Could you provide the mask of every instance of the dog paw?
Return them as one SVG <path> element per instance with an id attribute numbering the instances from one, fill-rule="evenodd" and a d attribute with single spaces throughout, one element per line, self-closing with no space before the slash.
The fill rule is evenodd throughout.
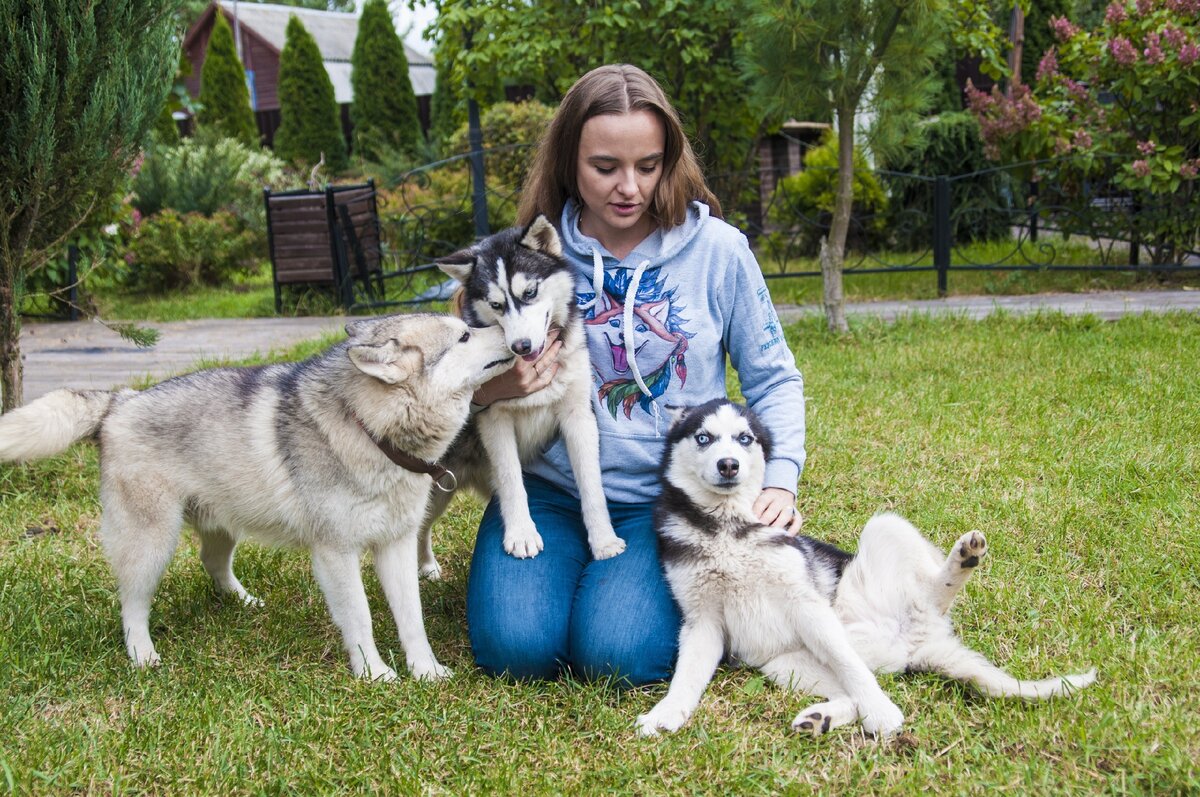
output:
<path id="1" fill-rule="evenodd" d="M 961 567 L 965 569 L 977 567 L 987 552 L 987 544 L 986 539 L 982 532 L 972 531 L 961 536 L 955 544 L 954 550 L 958 558 Z"/>
<path id="2" fill-rule="evenodd" d="M 442 577 L 442 571 L 438 563 L 435 561 L 430 564 L 424 564 L 420 566 L 419 573 L 420 577 L 430 581 L 440 581 Z"/>
<path id="3" fill-rule="evenodd" d="M 611 558 L 617 556 L 625 550 L 626 546 L 626 542 L 622 539 L 613 535 L 611 538 L 591 545 L 592 555 L 595 560 L 602 560 Z"/>
<path id="4" fill-rule="evenodd" d="M 904 717 L 899 708 L 889 701 L 886 701 L 870 707 L 861 713 L 862 726 L 866 732 L 877 738 L 883 738 L 893 735 L 898 732 L 903 725 Z"/>
<path id="5" fill-rule="evenodd" d="M 415 679 L 425 681 L 440 681 L 450 678 L 453 674 L 451 669 L 442 665 L 435 660 L 431 660 L 423 662 L 416 662 L 409 665 L 410 672 Z"/>
<path id="6" fill-rule="evenodd" d="M 358 670 L 354 673 L 357 678 L 374 682 L 393 682 L 399 677 L 395 670 L 380 662 L 378 666 L 365 666 Z"/>
<path id="7" fill-rule="evenodd" d="M 155 668 L 161 665 L 161 658 L 157 652 L 152 647 L 145 654 L 131 653 L 132 662 L 136 668 L 143 669 Z"/>
<path id="8" fill-rule="evenodd" d="M 793 721 L 791 727 L 799 733 L 806 733 L 814 737 L 819 737 L 831 729 L 832 715 L 825 710 L 825 704 L 819 704 L 810 707 L 799 713 Z"/>
<path id="9" fill-rule="evenodd" d="M 505 551 L 516 558 L 532 558 L 543 550 L 543 540 L 536 530 L 531 529 L 523 533 L 518 532 L 506 533 L 504 537 L 503 544 Z"/>
<path id="10" fill-rule="evenodd" d="M 637 717 L 638 734 L 644 737 L 657 736 L 660 731 L 673 732 L 679 729 L 688 719 L 689 713 L 682 709 L 677 709 L 669 707 L 663 708 L 661 703 L 649 712 Z"/>
<path id="11" fill-rule="evenodd" d="M 238 596 L 243 606 L 255 609 L 263 608 L 265 604 L 263 600 L 247 592 L 243 592 Z"/>

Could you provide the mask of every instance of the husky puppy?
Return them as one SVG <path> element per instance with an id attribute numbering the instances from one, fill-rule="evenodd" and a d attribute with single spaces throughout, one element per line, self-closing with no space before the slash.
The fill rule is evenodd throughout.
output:
<path id="1" fill-rule="evenodd" d="M 804 536 L 792 537 L 758 522 L 752 511 L 772 444 L 769 435 L 749 409 L 722 399 L 682 411 L 670 431 L 662 471 L 664 485 L 655 516 L 663 565 L 683 616 L 678 662 L 666 697 L 637 721 L 641 735 L 677 730 L 693 713 L 726 648 L 738 659 L 757 668 L 778 685 L 823 696 L 826 700 L 803 710 L 793 719 L 793 729 L 817 735 L 860 718 L 866 731 L 877 736 L 895 733 L 902 725 L 902 714 L 880 689 L 872 672 L 933 671 L 970 684 L 986 695 L 1040 699 L 1082 688 L 1095 680 L 1095 672 L 1032 681 L 1017 680 L 962 644 L 953 630 L 948 613 L 952 600 L 987 552 L 987 541 L 978 530 L 964 534 L 944 556 L 906 520 L 891 514 L 877 515 L 863 529 L 857 554 L 853 556 L 829 544 Z"/>
<path id="2" fill-rule="evenodd" d="M 458 475 L 459 485 L 469 486 L 485 497 L 497 492 L 505 530 L 503 539 L 504 551 L 517 558 L 534 557 L 544 546 L 530 514 L 521 470 L 561 429 L 580 494 L 589 545 L 594 559 L 607 559 L 624 551 L 625 543 L 613 531 L 602 486 L 599 459 L 599 436 L 591 401 L 592 371 L 571 272 L 563 258 L 559 235 L 547 218 L 541 215 L 527 227 L 507 229 L 437 262 L 440 268 L 462 284 L 461 315 L 471 328 L 490 327 L 501 329 L 512 354 L 535 361 L 547 345 L 551 329 L 557 329 L 561 345 L 558 373 L 548 387 L 523 398 L 498 401 L 474 416 L 446 455 L 446 465 Z M 430 545 L 430 528 L 449 502 L 451 494 L 435 492 L 422 533 L 421 574 L 435 579 L 441 574 Z"/>
<path id="3" fill-rule="evenodd" d="M 177 545 L 183 520 L 189 520 L 199 536 L 201 561 L 218 589 L 258 606 L 231 569 L 235 546 L 244 537 L 310 548 L 313 569 L 357 677 L 390 680 L 397 676 L 376 650 L 360 568 L 362 552 L 372 550 L 376 570 L 396 622 L 409 669 L 416 678 L 442 678 L 451 674 L 434 657 L 424 629 L 418 586 L 417 535 L 430 491 L 430 475 L 446 483 L 453 480 L 435 464 L 467 419 L 470 398 L 477 386 L 511 365 L 512 358 L 498 329 L 469 330 L 459 318 L 426 314 L 355 321 L 346 326 L 349 339 L 302 363 L 204 370 L 172 379 L 144 391 L 55 391 L 0 418 L 0 460 L 30 460 L 55 455 L 80 438 L 92 436 L 100 443 L 101 540 L 117 579 L 127 653 L 137 666 L 157 665 L 161 659 L 150 637 L 148 619 L 152 598 Z"/>

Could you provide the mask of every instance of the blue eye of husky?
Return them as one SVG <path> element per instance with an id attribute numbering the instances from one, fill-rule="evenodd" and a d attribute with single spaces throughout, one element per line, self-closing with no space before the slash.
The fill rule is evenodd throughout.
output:
<path id="1" fill-rule="evenodd" d="M 754 442 L 754 438 L 748 433 L 744 432 L 737 438 L 739 443 L 743 446 L 749 446 Z"/>
<path id="2" fill-rule="evenodd" d="M 537 295 L 538 287 L 534 286 L 529 288 L 524 292 L 522 296 L 522 300 L 528 302 L 534 299 Z"/>
<path id="3" fill-rule="evenodd" d="M 712 441 L 711 436 L 705 432 L 701 432 L 696 435 L 694 439 L 699 446 L 704 447 L 709 445 Z"/>
<path id="4" fill-rule="evenodd" d="M 493 301 L 489 303 L 491 308 L 497 311 L 504 311 L 504 303 L 502 302 Z"/>

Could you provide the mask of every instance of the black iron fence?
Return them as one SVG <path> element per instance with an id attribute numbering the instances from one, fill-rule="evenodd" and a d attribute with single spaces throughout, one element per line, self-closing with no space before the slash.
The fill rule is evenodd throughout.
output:
<path id="1" fill-rule="evenodd" d="M 1169 194 L 1129 189 L 1121 183 L 1124 163 L 1116 157 L 1083 160 L 1067 158 L 1000 166 L 956 175 L 918 175 L 880 170 L 856 176 L 869 200 L 855 200 L 845 261 L 845 274 L 929 272 L 935 275 L 939 292 L 946 293 L 951 272 L 1043 270 L 1049 271 L 1200 272 L 1200 191 L 1195 181 L 1181 181 L 1179 189 Z M 447 297 L 447 283 L 431 261 L 514 221 L 527 148 L 513 147 L 476 153 L 486 179 L 480 180 L 468 154 L 412 170 L 381 192 L 380 214 L 385 258 L 392 264 L 387 304 L 427 302 Z M 834 175 L 808 175 L 806 187 L 787 175 L 760 172 L 714 183 L 742 185 L 738 197 L 722 197 L 728 219 L 746 231 L 768 279 L 820 276 L 816 252 L 831 223 L 826 205 Z"/>

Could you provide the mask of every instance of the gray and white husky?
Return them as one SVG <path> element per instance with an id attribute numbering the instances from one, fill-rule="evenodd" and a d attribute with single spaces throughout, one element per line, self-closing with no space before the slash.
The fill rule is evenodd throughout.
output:
<path id="1" fill-rule="evenodd" d="M 92 436 L 100 443 L 101 540 L 117 578 L 126 649 L 137 666 L 158 665 L 160 658 L 150 637 L 148 619 L 153 595 L 177 545 L 183 520 L 189 520 L 199 536 L 201 561 L 218 589 L 254 606 L 260 604 L 235 577 L 232 567 L 235 545 L 244 537 L 310 549 L 313 569 L 357 677 L 390 680 L 397 676 L 376 650 L 360 566 L 363 551 L 372 550 L 376 570 L 396 622 L 409 669 L 416 678 L 443 678 L 451 673 L 436 660 L 424 628 L 419 596 L 417 539 L 433 475 L 445 478 L 435 465 L 468 417 L 470 398 L 478 385 L 510 366 L 513 360 L 498 329 L 470 330 L 459 318 L 426 314 L 355 321 L 346 326 L 349 339 L 302 363 L 204 370 L 165 381 L 145 391 L 55 391 L 0 418 L 0 460 L 30 460 L 55 455 L 80 438 Z"/>
<path id="2" fill-rule="evenodd" d="M 593 558 L 606 559 L 623 552 L 626 544 L 613 531 L 601 482 L 598 429 L 591 402 L 592 373 L 582 321 L 577 306 L 573 277 L 563 257 L 559 234 L 545 216 L 538 216 L 529 226 L 509 228 L 437 262 L 440 268 L 462 284 L 460 313 L 471 328 L 491 327 L 502 330 L 512 354 L 535 361 L 547 345 L 550 331 L 556 328 L 562 345 L 558 358 L 559 370 L 549 386 L 523 398 L 498 401 L 474 416 L 448 451 L 444 464 L 456 473 L 460 485 L 471 487 L 485 497 L 497 493 L 504 526 L 503 547 L 515 558 L 535 557 L 544 546 L 530 514 L 521 470 L 561 429 L 580 495 L 582 514 Z M 421 574 L 436 579 L 440 573 L 430 542 L 430 527 L 451 500 L 448 493 L 434 493 L 422 535 Z"/>
<path id="3" fill-rule="evenodd" d="M 900 730 L 903 714 L 880 689 L 874 674 L 930 670 L 970 684 L 987 696 L 1038 699 L 1079 689 L 1095 681 L 1095 671 L 1041 680 L 1018 680 L 969 649 L 956 637 L 948 613 L 952 601 L 988 550 L 986 540 L 978 530 L 962 535 L 945 556 L 903 518 L 890 514 L 876 516 L 864 527 L 856 555 L 806 536 L 791 537 L 756 520 L 751 508 L 760 491 L 771 437 L 749 409 L 722 399 L 681 411 L 669 434 L 663 465 L 663 491 L 654 511 L 661 557 L 669 583 L 683 615 L 678 662 L 666 696 L 637 722 L 643 736 L 677 729 L 691 716 L 726 649 L 737 659 L 759 669 L 778 685 L 826 698 L 796 715 L 792 728 L 816 735 L 860 718 L 866 731 L 880 737 Z"/>

